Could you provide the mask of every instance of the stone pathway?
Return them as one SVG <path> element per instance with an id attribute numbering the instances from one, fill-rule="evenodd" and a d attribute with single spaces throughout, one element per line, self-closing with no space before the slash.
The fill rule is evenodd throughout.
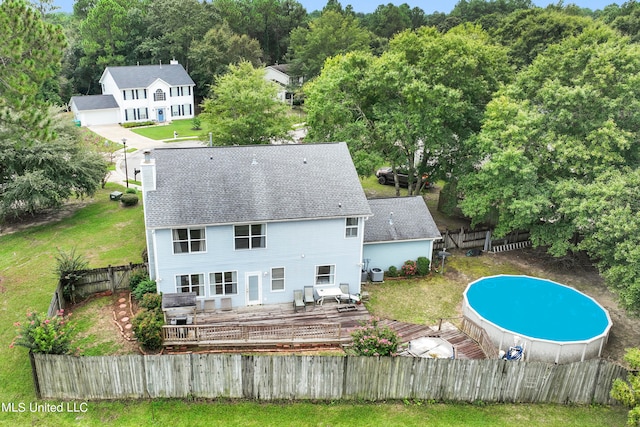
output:
<path id="1" fill-rule="evenodd" d="M 131 321 L 133 314 L 131 303 L 131 294 L 128 292 L 120 292 L 119 294 L 113 310 L 115 323 L 119 328 L 124 338 L 130 341 L 135 341 Z"/>

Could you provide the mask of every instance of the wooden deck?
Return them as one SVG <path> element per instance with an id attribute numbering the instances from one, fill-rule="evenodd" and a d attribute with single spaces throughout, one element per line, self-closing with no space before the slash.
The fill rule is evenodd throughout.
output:
<path id="1" fill-rule="evenodd" d="M 339 346 L 351 343 L 351 332 L 372 318 L 364 305 L 355 305 L 355 311 L 338 311 L 346 305 L 329 302 L 323 305 L 307 305 L 306 309 L 295 312 L 292 304 L 281 304 L 245 307 L 238 307 L 228 311 L 200 312 L 196 314 L 195 325 L 179 326 L 165 326 L 165 346 L 179 347 L 192 346 L 232 349 L 266 349 L 281 348 L 286 349 L 325 346 Z M 434 327 L 390 320 L 380 320 L 380 325 L 389 327 L 397 332 L 402 344 L 417 338 L 427 336 L 437 336 L 450 342 L 456 350 L 457 359 L 482 359 L 487 358 L 478 343 L 449 323 L 443 324 L 440 330 Z"/>

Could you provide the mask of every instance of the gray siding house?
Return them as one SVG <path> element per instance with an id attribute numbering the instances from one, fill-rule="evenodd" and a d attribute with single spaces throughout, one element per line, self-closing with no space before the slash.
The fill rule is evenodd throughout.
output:
<path id="1" fill-rule="evenodd" d="M 222 298 L 231 298 L 233 306 L 292 302 L 293 290 L 313 285 L 315 289 L 349 283 L 350 293 L 359 293 L 365 220 L 371 216 L 371 211 L 345 143 L 325 144 L 241 146 L 157 149 L 147 154 L 141 165 L 147 244 L 151 277 L 156 280 L 159 293 L 195 292 L 201 305 L 206 301 L 220 309 Z"/>

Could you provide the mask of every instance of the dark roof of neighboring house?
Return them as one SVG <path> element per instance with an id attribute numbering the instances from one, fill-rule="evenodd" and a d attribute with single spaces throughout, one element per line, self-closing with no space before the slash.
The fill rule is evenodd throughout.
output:
<path id="1" fill-rule="evenodd" d="M 266 67 L 268 68 L 272 68 L 282 73 L 287 74 L 288 74 L 289 64 L 276 64 Z"/>
<path id="2" fill-rule="evenodd" d="M 441 235 L 422 197 L 408 197 L 386 198 L 380 199 L 370 199 L 369 203 L 373 216 L 365 222 L 364 233 L 364 243 L 415 240 L 440 239 Z"/>
<path id="3" fill-rule="evenodd" d="M 115 99 L 112 95 L 87 95 L 85 96 L 73 96 L 70 102 L 75 104 L 79 111 L 95 110 L 110 109 L 115 109 L 120 108 Z"/>
<path id="4" fill-rule="evenodd" d="M 146 213 L 147 226 L 153 228 L 181 226 L 341 217 L 369 216 L 371 212 L 345 142 L 324 144 L 266 145 L 184 148 L 162 148 L 154 150 L 152 156 L 156 163 L 156 190 L 146 192 L 144 201 Z"/>
<path id="5" fill-rule="evenodd" d="M 107 67 L 103 74 L 103 78 L 107 71 L 111 74 L 115 82 L 120 89 L 137 88 L 145 88 L 158 79 L 160 79 L 172 86 L 183 86 L 194 85 L 193 81 L 183 67 L 179 64 L 165 64 L 161 65 L 118 66 L 114 67 Z"/>

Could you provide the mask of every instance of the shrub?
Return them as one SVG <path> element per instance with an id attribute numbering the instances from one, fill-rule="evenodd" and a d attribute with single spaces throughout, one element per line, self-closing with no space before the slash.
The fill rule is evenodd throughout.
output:
<path id="1" fill-rule="evenodd" d="M 360 327 L 351 334 L 354 342 L 353 346 L 353 350 L 357 355 L 364 356 L 396 356 L 399 342 L 396 332 L 387 327 L 379 327 L 378 320 L 374 318 L 371 322 Z"/>
<path id="2" fill-rule="evenodd" d="M 126 194 L 137 194 L 137 190 L 134 188 L 126 188 L 125 193 Z"/>
<path id="3" fill-rule="evenodd" d="M 417 274 L 421 276 L 425 276 L 429 274 L 430 268 L 430 262 L 428 258 L 424 257 L 419 257 L 417 260 L 416 264 L 417 270 Z"/>
<path id="4" fill-rule="evenodd" d="M 390 277 L 398 277 L 398 268 L 392 265 L 388 268 L 387 275 Z"/>
<path id="5" fill-rule="evenodd" d="M 81 271 L 86 270 L 88 266 L 88 261 L 83 255 L 76 255 L 75 248 L 68 252 L 57 249 L 56 262 L 57 262 L 54 273 L 61 282 L 63 286 L 63 296 L 68 301 L 75 302 L 75 286 L 76 284 L 82 276 Z"/>
<path id="6" fill-rule="evenodd" d="M 192 120 L 192 126 L 191 130 L 201 130 L 201 121 L 199 117 L 194 117 Z"/>
<path id="7" fill-rule="evenodd" d="M 35 353 L 56 354 L 66 354 L 70 353 L 73 330 L 67 319 L 71 314 L 64 316 L 64 310 L 59 310 L 55 316 L 49 317 L 45 315 L 41 315 L 36 312 L 27 312 L 27 317 L 26 322 L 22 323 L 18 322 L 13 325 L 20 328 L 17 332 L 17 334 L 10 346 L 11 349 L 16 345 L 24 347 Z"/>
<path id="8" fill-rule="evenodd" d="M 157 291 L 156 282 L 152 280 L 142 280 L 132 291 L 133 296 L 136 300 L 141 301 L 146 293 L 156 293 Z"/>
<path id="9" fill-rule="evenodd" d="M 129 287 L 131 291 L 135 290 L 135 289 L 140 282 L 147 280 L 149 280 L 149 276 L 147 272 L 143 270 L 136 270 L 131 273 L 129 277 Z"/>
<path id="10" fill-rule="evenodd" d="M 137 340 L 142 346 L 144 348 L 148 350 L 159 350 L 162 346 L 162 328 L 164 323 L 163 321 L 162 312 L 160 308 L 154 309 L 144 309 L 137 314 L 132 320 L 132 327 Z"/>
<path id="11" fill-rule="evenodd" d="M 402 270 L 402 274 L 407 277 L 412 277 L 416 275 L 417 273 L 417 269 L 416 262 L 412 260 L 406 260 L 401 269 Z"/>
<path id="12" fill-rule="evenodd" d="M 147 293 L 143 295 L 141 300 L 139 304 L 140 307 L 148 310 L 152 310 L 161 309 L 162 299 L 162 295 L 155 293 Z"/>
<path id="13" fill-rule="evenodd" d="M 125 128 L 131 128 L 145 126 L 149 126 L 157 124 L 153 121 L 145 121 L 143 122 L 132 122 L 122 123 L 121 126 Z"/>
<path id="14" fill-rule="evenodd" d="M 138 194 L 132 194 L 126 193 L 122 195 L 120 199 L 121 203 L 125 206 L 134 206 L 138 204 L 139 199 L 137 195 Z"/>

